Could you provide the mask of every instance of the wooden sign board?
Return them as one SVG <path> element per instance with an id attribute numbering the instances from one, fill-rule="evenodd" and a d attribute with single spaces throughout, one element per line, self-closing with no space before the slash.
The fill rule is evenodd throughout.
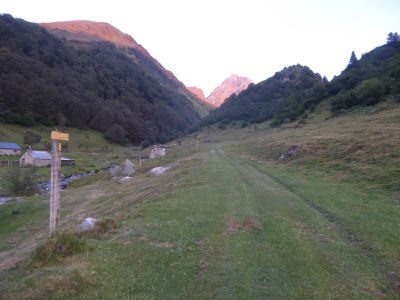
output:
<path id="1" fill-rule="evenodd" d="M 51 134 L 51 139 L 53 140 L 68 141 L 69 139 L 69 134 L 55 131 L 52 131 Z"/>

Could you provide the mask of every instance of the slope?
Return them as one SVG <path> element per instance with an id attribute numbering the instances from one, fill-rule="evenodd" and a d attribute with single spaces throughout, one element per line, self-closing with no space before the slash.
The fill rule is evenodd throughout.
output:
<path id="1" fill-rule="evenodd" d="M 222 122 L 226 123 L 233 120 L 241 120 L 251 122 L 261 122 L 274 117 L 274 123 L 278 125 L 282 123 L 287 119 L 294 120 L 307 109 L 315 105 L 323 93 L 325 88 L 325 83 L 319 74 L 315 74 L 307 67 L 296 65 L 284 69 L 268 79 L 250 87 L 238 95 L 233 95 L 226 100 L 224 104 L 210 114 L 205 120 L 206 125 L 218 122 Z"/>
<path id="2" fill-rule="evenodd" d="M 326 119 L 329 114 L 329 103 L 320 104 L 304 123 L 286 124 L 279 128 L 270 128 L 268 122 L 243 128 L 228 126 L 224 131 L 214 126 L 200 132 L 200 151 L 195 153 L 195 140 L 187 139 L 172 143 L 168 156 L 158 161 L 145 162 L 143 168 L 131 183 L 122 185 L 103 175 L 90 185 L 71 189 L 63 194 L 62 228 L 73 231 L 84 217 L 111 218 L 117 222 L 117 228 L 94 238 L 76 237 L 88 246 L 84 251 L 68 257 L 59 262 L 32 267 L 30 257 L 11 270 L 0 272 L 0 294 L 5 298 L 37 298 L 45 295 L 49 298 L 158 298 L 287 299 L 333 298 L 338 299 L 397 299 L 400 280 L 399 223 L 399 143 L 398 139 L 399 105 L 386 102 L 360 111 L 343 114 L 339 117 Z M 2 253 L 18 248 L 26 235 L 43 240 L 42 234 L 47 231 L 47 197 L 37 197 L 0 207 Z M 278 161 L 279 153 L 292 144 L 298 144 L 309 150 L 288 161 Z M 147 171 L 155 165 L 168 165 L 172 168 L 161 177 L 151 177 Z M 356 141 L 356 147 L 351 148 L 351 141 Z M 375 173 L 371 173 L 366 167 L 374 168 Z M 19 208 L 20 215 L 12 214 Z M 378 172 L 386 176 L 375 177 Z"/>
<path id="3" fill-rule="evenodd" d="M 116 45 L 138 64 L 158 81 L 162 84 L 172 89 L 175 89 L 186 96 L 192 103 L 200 115 L 205 117 L 211 108 L 198 98 L 193 96 L 181 81 L 179 81 L 172 72 L 167 70 L 154 58 L 150 54 L 143 46 L 139 44 L 129 35 L 125 34 L 108 23 L 82 20 L 80 21 L 71 21 L 47 23 L 41 23 L 40 25 L 47 29 L 53 34 L 58 37 L 66 40 L 87 42 L 100 41 L 107 41 Z"/>
<path id="4" fill-rule="evenodd" d="M 164 142 L 181 134 L 200 119 L 199 114 L 189 98 L 177 89 L 158 81 L 148 69 L 135 62 L 122 50 L 107 42 L 95 42 L 91 43 L 63 41 L 55 37 L 39 26 L 3 14 L 0 18 L 0 50 L 1 69 L 0 78 L 1 83 L 0 98 L 0 119 L 5 122 L 26 125 L 43 124 L 50 126 L 90 127 L 102 131 L 111 141 L 118 142 L 145 143 Z"/>

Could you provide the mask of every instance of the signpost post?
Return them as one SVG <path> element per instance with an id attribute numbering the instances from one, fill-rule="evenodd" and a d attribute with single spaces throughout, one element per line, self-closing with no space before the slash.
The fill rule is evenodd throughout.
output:
<path id="1" fill-rule="evenodd" d="M 51 179 L 50 202 L 50 215 L 49 230 L 51 235 L 57 232 L 60 220 L 60 181 L 59 172 L 61 165 L 61 146 L 61 141 L 69 141 L 69 134 L 59 132 L 55 131 L 51 131 L 51 144 L 52 148 L 51 161 Z"/>

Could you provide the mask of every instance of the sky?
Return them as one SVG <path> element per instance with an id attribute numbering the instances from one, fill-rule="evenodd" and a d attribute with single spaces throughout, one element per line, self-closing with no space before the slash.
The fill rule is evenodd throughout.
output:
<path id="1" fill-rule="evenodd" d="M 0 13 L 7 13 L 31 22 L 47 22 L 77 20 L 87 20 L 107 22 L 130 35 L 167 69 L 171 71 L 187 86 L 195 86 L 203 89 L 207 97 L 225 78 L 232 74 L 248 77 L 256 83 L 268 78 L 285 67 L 296 64 L 306 65 L 316 72 L 330 79 L 341 72 L 347 66 L 352 50 L 359 56 L 385 43 L 388 32 L 400 32 L 400 0 L 394 0 L 275 0 L 96 0 L 0 0 Z"/>

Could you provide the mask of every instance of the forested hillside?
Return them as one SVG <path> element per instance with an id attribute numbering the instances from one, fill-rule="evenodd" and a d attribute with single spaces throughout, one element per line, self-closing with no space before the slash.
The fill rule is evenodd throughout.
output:
<path id="1" fill-rule="evenodd" d="M 294 121 L 308 110 L 312 111 L 316 105 L 326 98 L 330 98 L 331 110 L 335 113 L 359 106 L 374 105 L 386 99 L 393 99 L 398 102 L 400 98 L 400 42 L 398 34 L 389 35 L 387 44 L 381 46 L 362 56 L 360 60 L 352 53 L 349 64 L 341 74 L 329 82 L 318 74 L 313 73 L 309 68 L 298 65 L 286 68 L 264 81 L 250 87 L 238 95 L 230 97 L 221 107 L 211 113 L 209 117 L 205 119 L 204 124 L 210 124 L 220 122 L 225 123 L 235 120 L 242 120 L 246 122 L 256 123 L 272 119 L 271 126 L 278 126 L 284 122 Z"/>
<path id="2" fill-rule="evenodd" d="M 226 122 L 234 120 L 241 120 L 253 123 L 258 123 L 273 118 L 274 124 L 278 125 L 287 119 L 294 120 L 307 109 L 315 105 L 325 92 L 325 87 L 326 83 L 319 74 L 315 74 L 307 67 L 297 65 L 286 68 L 272 77 L 262 82 L 255 85 L 251 85 L 244 91 L 238 95 L 234 95 L 227 99 L 224 104 L 210 114 L 210 115 L 205 121 L 206 124 L 214 123 L 219 121 Z"/>
<path id="3" fill-rule="evenodd" d="M 142 143 L 164 142 L 180 135 L 192 125 L 197 123 L 200 118 L 190 99 L 178 89 L 163 84 L 145 68 L 136 63 L 125 51 L 108 42 L 83 42 L 62 40 L 54 36 L 38 25 L 7 15 L 0 15 L 0 122 L 21 124 L 27 126 L 38 124 L 57 126 L 90 127 L 101 131 L 112 141 L 121 143 L 130 142 L 137 144 Z"/>
<path id="4" fill-rule="evenodd" d="M 357 106 L 373 105 L 383 100 L 386 96 L 391 95 L 395 96 L 400 94 L 400 40 L 397 39 L 393 40 L 388 39 L 388 44 L 378 47 L 372 51 L 363 55 L 359 61 L 353 52 L 349 64 L 345 70 L 331 81 L 329 85 L 329 94 L 334 96 L 332 103 L 332 110 L 337 111 L 346 109 Z"/>

